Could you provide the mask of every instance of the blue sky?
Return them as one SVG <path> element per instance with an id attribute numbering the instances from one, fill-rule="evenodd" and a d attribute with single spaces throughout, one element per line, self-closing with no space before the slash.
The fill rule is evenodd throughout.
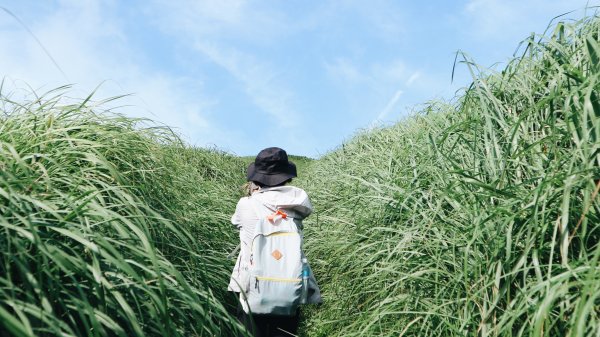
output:
<path id="1" fill-rule="evenodd" d="M 18 16 L 53 58 L 48 56 L 27 30 L 5 12 L 0 10 L 0 71 L 5 80 L 4 92 L 17 95 L 30 86 L 39 94 L 64 84 L 72 84 L 68 97 L 85 97 L 99 86 L 96 100 L 123 94 L 133 94 L 119 101 L 117 111 L 134 117 L 146 117 L 174 128 L 188 144 L 218 148 L 240 155 L 253 155 L 267 146 L 281 146 L 290 153 L 315 157 L 335 148 L 359 130 L 399 120 L 428 100 L 453 97 L 455 91 L 469 83 L 468 69 L 460 65 L 451 84 L 452 67 L 456 51 L 464 51 L 481 66 L 488 67 L 504 62 L 514 53 L 519 43 L 533 32 L 542 33 L 554 16 L 573 10 L 570 18 L 581 19 L 585 5 L 600 5 L 600 0 L 486 0 L 428 1 L 397 0 L 345 1 L 147 0 L 113 1 L 77 0 L 0 0 L 0 5 Z"/>

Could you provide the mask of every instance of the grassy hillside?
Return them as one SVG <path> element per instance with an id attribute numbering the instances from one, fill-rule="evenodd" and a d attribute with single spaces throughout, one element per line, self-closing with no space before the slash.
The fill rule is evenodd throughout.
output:
<path id="1" fill-rule="evenodd" d="M 88 101 L 74 105 L 63 103 L 63 94 L 60 90 L 29 102 L 12 102 L 6 95 L 0 98 L 0 252 L 0 330 L 15 336 L 221 336 L 235 333 L 239 326 L 226 310 L 227 296 L 224 290 L 231 264 L 225 257 L 237 240 L 228 223 L 228 215 L 235 204 L 243 178 L 243 162 L 236 158 L 219 152 L 183 147 L 167 129 L 146 128 L 138 121 L 105 112 Z"/>
<path id="2" fill-rule="evenodd" d="M 475 79 L 454 104 L 433 104 L 420 113 L 392 127 L 363 133 L 313 164 L 305 185 L 319 211 L 307 227 L 308 253 L 324 293 L 325 303 L 320 309 L 307 311 L 306 336 L 591 336 L 600 333 L 600 246 L 599 203 L 597 198 L 600 187 L 600 104 L 599 19 L 591 18 L 576 23 L 558 24 L 552 32 L 538 40 L 528 40 L 522 57 L 515 58 L 502 72 L 481 71 L 468 62 Z"/>
<path id="3" fill-rule="evenodd" d="M 577 23 L 559 24 L 547 36 L 526 41 L 523 53 L 498 72 L 477 69 L 468 59 L 465 63 L 474 74 L 473 83 L 453 103 L 432 103 L 422 111 L 392 127 L 366 131 L 318 160 L 292 156 L 300 171 L 295 183 L 307 189 L 318 211 L 306 223 L 306 249 L 324 296 L 325 304 L 304 310 L 303 336 L 588 336 L 600 334 L 600 204 L 597 197 L 600 190 L 600 20 L 590 17 Z M 239 158 L 218 151 L 185 147 L 168 129 L 147 127 L 142 122 L 103 111 L 101 106 L 86 100 L 76 104 L 66 103 L 62 89 L 22 103 L 0 94 L 0 332 L 15 336 L 225 336 L 238 334 L 240 326 L 230 313 L 235 300 L 224 290 L 233 262 L 226 256 L 238 242 L 229 218 L 241 193 L 249 157 Z"/>

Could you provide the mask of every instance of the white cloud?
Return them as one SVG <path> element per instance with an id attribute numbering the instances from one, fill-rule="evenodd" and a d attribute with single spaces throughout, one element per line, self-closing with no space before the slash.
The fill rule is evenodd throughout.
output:
<path id="1" fill-rule="evenodd" d="M 405 84 L 407 87 L 410 86 L 421 77 L 421 73 L 418 71 L 417 71 L 413 73 L 406 82 Z"/>
<path id="2" fill-rule="evenodd" d="M 201 32 L 202 35 L 210 35 L 221 34 L 228 28 L 238 27 L 243 20 L 246 0 L 218 0 L 196 1 L 169 1 L 157 0 L 151 2 L 147 12 L 164 30 L 177 31 L 185 33 L 190 31 Z"/>
<path id="3" fill-rule="evenodd" d="M 237 42 L 260 44 L 274 38 L 280 34 L 285 34 L 285 23 L 278 12 L 271 10 L 259 10 L 259 6 L 247 6 L 247 1 L 237 0 L 235 1 L 212 1 L 204 2 L 188 1 L 182 6 L 180 2 L 175 6 L 171 2 L 159 1 L 154 3 L 164 16 L 155 18 L 162 29 L 169 33 L 175 38 L 192 45 L 199 52 L 207 57 L 215 64 L 223 68 L 238 82 L 253 104 L 273 118 L 282 127 L 287 127 L 301 122 L 294 106 L 292 92 L 281 78 L 275 67 L 236 46 Z"/>
<path id="4" fill-rule="evenodd" d="M 397 104 L 403 92 L 402 90 L 397 90 L 390 100 L 388 102 L 384 108 L 379 114 L 375 120 L 371 123 L 370 128 L 371 128 L 375 127 L 378 123 L 383 122 L 385 119 L 394 108 Z"/>
<path id="5" fill-rule="evenodd" d="M 575 11 L 571 17 L 581 17 L 583 13 L 580 10 L 589 4 L 591 6 L 600 4 L 599 0 L 579 0 L 575 1 L 553 0 L 470 0 L 463 9 L 467 19 L 469 30 L 475 35 L 482 39 L 507 40 L 521 40 L 527 37 L 522 35 L 524 31 L 533 32 L 541 34 L 554 17 L 571 11 Z"/>
<path id="6" fill-rule="evenodd" d="M 203 145 L 219 133 L 205 115 L 216 102 L 202 97 L 202 84 L 199 80 L 172 76 L 143 65 L 143 53 L 133 48 L 117 17 L 111 16 L 114 12 L 112 2 L 63 0 L 49 15 L 38 14 L 35 22 L 25 22 L 56 61 L 68 78 L 63 77 L 49 58 L 31 36 L 15 22 L 12 26 L 1 27 L 0 44 L 4 50 L 10 49 L 10 53 L 0 53 L 0 69 L 4 70 L 4 74 L 16 88 L 25 82 L 40 93 L 68 83 L 75 84 L 68 94 L 72 96 L 85 97 L 100 85 L 94 98 L 98 99 L 132 93 L 132 95 L 111 103 L 111 105 L 129 105 L 115 111 L 138 117 L 146 117 L 174 128 L 190 140 Z"/>
<path id="7" fill-rule="evenodd" d="M 419 70 L 413 70 L 403 59 L 394 59 L 388 62 L 375 63 L 364 65 L 346 58 L 338 58 L 331 62 L 325 63 L 324 67 L 330 78 L 339 86 L 354 93 L 348 96 L 350 100 L 357 99 L 357 104 L 368 103 L 357 108 L 365 112 L 371 112 L 374 117 L 367 127 L 372 128 L 385 121 L 397 109 L 401 102 L 408 103 L 403 94 L 408 91 L 408 101 L 417 91 L 428 92 L 431 96 L 433 90 L 439 87 L 439 82 L 429 80 L 429 85 L 424 86 L 421 79 L 423 75 Z M 382 107 L 382 102 L 386 104 L 381 111 L 375 111 L 373 107 Z M 414 88 L 415 83 L 420 84 Z M 360 99 L 356 97 L 359 92 Z"/>
<path id="8" fill-rule="evenodd" d="M 276 73 L 267 66 L 252 57 L 252 56 L 233 49 L 220 48 L 209 44 L 198 43 L 194 46 L 204 54 L 209 57 L 212 61 L 226 70 L 238 81 L 243 85 L 245 91 L 249 96 L 253 103 L 276 120 L 281 127 L 288 127 L 293 125 L 298 122 L 298 117 L 294 111 L 291 102 L 293 98 L 292 93 L 285 88 L 285 84 L 278 81 Z"/>
<path id="9" fill-rule="evenodd" d="M 368 2 L 360 0 L 356 0 L 358 12 L 368 18 L 370 25 L 379 36 L 391 42 L 395 43 L 401 39 L 404 35 L 408 34 L 408 30 L 406 26 L 408 20 L 406 16 L 406 10 L 403 9 L 403 6 L 394 1 L 385 0 L 371 1 Z"/>
<path id="10" fill-rule="evenodd" d="M 288 30 L 289 23 L 281 13 L 260 2 L 250 2 L 246 0 L 181 0 L 177 1 L 165 0 L 156 0 L 148 2 L 147 14 L 152 17 L 156 24 L 167 32 L 173 33 L 175 38 L 185 40 L 210 39 L 213 43 L 215 39 L 239 38 L 256 43 L 266 42 L 286 34 Z"/>
<path id="11" fill-rule="evenodd" d="M 371 65 L 367 68 L 370 72 L 369 77 L 378 82 L 383 82 L 394 85 L 400 82 L 405 81 L 409 73 L 408 67 L 405 61 L 401 59 L 394 59 L 388 62 L 375 63 Z"/>
<path id="12" fill-rule="evenodd" d="M 365 79 L 365 75 L 362 74 L 357 65 L 350 60 L 342 57 L 339 57 L 331 62 L 327 62 L 324 64 L 324 68 L 331 78 L 344 84 L 356 84 L 363 81 Z"/>
<path id="13" fill-rule="evenodd" d="M 332 61 L 323 63 L 325 70 L 332 79 L 342 85 L 368 85 L 372 88 L 394 86 L 403 82 L 408 85 L 418 78 L 418 72 L 410 72 L 409 68 L 403 60 L 399 59 L 395 59 L 388 62 L 373 62 L 366 64 L 343 57 L 337 57 Z"/>
<path id="14" fill-rule="evenodd" d="M 332 61 L 324 64 L 325 71 L 339 86 L 351 86 L 370 89 L 376 94 L 382 94 L 387 97 L 390 93 L 390 88 L 399 87 L 408 88 L 422 77 L 422 73 L 417 70 L 412 70 L 403 59 L 395 59 L 388 62 L 375 63 L 364 65 L 346 58 L 339 57 Z"/>
<path id="15" fill-rule="evenodd" d="M 317 9 L 309 14 L 302 25 L 313 29 L 317 28 L 324 34 L 334 33 L 333 37 L 337 39 L 344 39 L 338 34 L 352 34 L 353 29 L 358 28 L 363 32 L 360 33 L 366 33 L 372 38 L 390 43 L 396 43 L 401 40 L 409 33 L 408 18 L 404 6 L 393 0 L 373 0 L 369 1 L 359 0 L 347 0 L 343 1 L 332 0 L 328 1 L 320 1 Z M 351 22 L 349 27 L 348 22 Z"/>

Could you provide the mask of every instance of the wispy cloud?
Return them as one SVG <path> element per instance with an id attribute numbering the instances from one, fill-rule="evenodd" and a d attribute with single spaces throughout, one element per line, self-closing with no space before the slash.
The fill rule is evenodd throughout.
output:
<path id="1" fill-rule="evenodd" d="M 135 0 L 127 2 L 115 0 L 60 0 L 45 2 L 28 0 L 9 2 L 40 40 L 67 76 L 67 80 L 24 29 L 0 11 L 0 61 L 3 76 L 20 80 L 42 91 L 70 82 L 76 84 L 71 95 L 84 97 L 102 82 L 97 97 L 134 93 L 121 103 L 135 106 L 119 109 L 133 116 L 152 118 L 177 129 L 190 142 L 200 145 L 213 143 L 241 154 L 254 153 L 257 147 L 277 144 L 295 149 L 295 153 L 314 153 L 338 144 L 356 129 L 396 118 L 418 104 L 437 98 L 451 98 L 459 86 L 468 85 L 471 76 L 459 66 L 451 86 L 452 63 L 455 50 L 464 50 L 478 63 L 486 66 L 505 60 L 530 32 L 542 32 L 551 18 L 558 14 L 584 6 L 588 0 L 466 0 L 457 5 L 446 1 L 418 2 L 387 0 L 329 0 L 314 2 L 235 0 Z M 259 132 L 265 125 L 286 128 L 286 133 Z M 598 5 L 600 0 L 589 0 L 589 5 Z"/>
<path id="2" fill-rule="evenodd" d="M 36 20 L 24 21 L 56 61 L 68 78 L 61 75 L 49 58 L 26 31 L 16 23 L 3 26 L 0 36 L 0 46 L 10 46 L 10 53 L 0 53 L 0 69 L 4 70 L 3 74 L 16 89 L 20 86 L 29 85 L 40 93 L 65 84 L 73 84 L 69 96 L 85 97 L 99 86 L 96 95 L 97 99 L 126 94 L 133 94 L 114 103 L 126 106 L 116 110 L 137 117 L 146 117 L 177 129 L 189 139 L 194 138 L 200 145 L 209 141 L 208 134 L 217 132 L 206 115 L 214 100 L 201 97 L 202 84 L 193 79 L 175 76 L 144 66 L 142 53 L 132 47 L 118 17 L 115 16 L 114 6 L 111 2 L 88 1 L 61 1 L 53 12 L 35 12 Z M 194 95 L 189 94 L 190 90 L 195 91 Z"/>
<path id="3" fill-rule="evenodd" d="M 323 34 L 329 35 L 331 38 L 344 40 L 358 38 L 355 33 L 386 43 L 396 43 L 406 37 L 410 30 L 407 7 L 394 0 L 373 0 L 368 2 L 361 0 L 348 0 L 342 1 L 330 0 L 319 2 L 319 7 L 308 15 L 302 24 L 306 27 L 319 30 Z"/>
<path id="4" fill-rule="evenodd" d="M 400 102 L 403 94 L 406 90 L 411 90 L 411 86 L 420 80 L 421 76 L 421 72 L 413 69 L 400 59 L 394 59 L 388 62 L 376 62 L 368 64 L 361 63 L 344 58 L 337 58 L 331 62 L 325 63 L 324 67 L 332 80 L 339 86 L 362 91 L 360 95 L 371 97 L 370 106 L 364 108 L 372 112 L 373 115 L 377 114 L 375 118 L 370 122 L 369 127 L 371 128 L 384 121 L 394 110 Z M 382 111 L 373 110 L 373 106 L 381 106 L 381 102 L 387 102 Z"/>
<path id="5" fill-rule="evenodd" d="M 326 71 L 333 80 L 345 84 L 356 84 L 361 82 L 366 79 L 366 75 L 361 72 L 356 64 L 354 64 L 351 60 L 342 57 L 338 57 L 331 61 L 324 63 L 324 67 Z"/>
<path id="6" fill-rule="evenodd" d="M 401 83 L 411 84 L 419 78 L 419 72 L 411 69 L 403 59 L 393 59 L 390 61 L 383 61 L 371 60 L 367 61 L 361 60 L 355 60 L 345 57 L 336 57 L 336 58 L 323 64 L 325 70 L 331 79 L 337 82 L 341 85 L 350 85 L 365 84 L 373 88 L 395 86 Z"/>
<path id="7" fill-rule="evenodd" d="M 218 47 L 213 44 L 199 42 L 195 44 L 196 49 L 206 55 L 215 63 L 223 68 L 237 80 L 241 83 L 245 91 L 255 105 L 268 114 L 278 122 L 279 126 L 288 127 L 298 122 L 297 116 L 290 102 L 293 98 L 293 95 L 277 77 L 277 73 L 269 67 L 256 59 L 250 55 L 241 52 L 235 49 L 231 49 L 223 47 Z"/>
<path id="8" fill-rule="evenodd" d="M 497 41 L 505 39 L 523 39 L 527 36 L 517 36 L 523 32 L 525 26 L 531 32 L 535 32 L 541 34 L 553 17 L 573 11 L 579 11 L 587 5 L 591 6 L 600 4 L 597 0 L 568 1 L 560 0 L 530 0 L 526 1 L 514 0 L 471 0 L 464 6 L 464 13 L 468 19 L 466 22 L 470 22 L 469 29 L 474 35 L 484 39 L 493 39 Z"/>
<path id="9" fill-rule="evenodd" d="M 261 45 L 270 39 L 274 39 L 280 34 L 285 34 L 285 21 L 280 19 L 281 14 L 273 10 L 259 11 L 256 6 L 248 6 L 247 1 L 237 0 L 233 1 L 208 1 L 204 2 L 190 1 L 175 6 L 163 1 L 157 1 L 165 15 L 158 18 L 160 26 L 174 37 L 187 43 L 191 42 L 195 49 L 231 75 L 241 86 L 253 104 L 267 114 L 283 128 L 299 123 L 300 119 L 293 103 L 294 97 L 286 82 L 279 77 L 280 70 L 275 66 L 258 58 L 247 49 L 243 50 L 237 47 L 238 42 L 254 45 Z"/>
<path id="10" fill-rule="evenodd" d="M 408 87 L 412 85 L 414 83 L 421 77 L 421 73 L 418 71 L 416 71 L 410 76 L 406 82 L 406 86 Z"/>
<path id="11" fill-rule="evenodd" d="M 390 100 L 388 102 L 384 108 L 379 114 L 376 119 L 372 121 L 369 127 L 370 129 L 378 125 L 376 124 L 383 122 L 385 119 L 396 106 L 403 92 L 402 90 L 397 90 Z"/>
<path id="12" fill-rule="evenodd" d="M 244 0 L 180 0 L 176 1 L 166 0 L 149 0 L 145 12 L 165 31 L 177 34 L 174 38 L 187 39 L 194 37 L 202 39 L 218 40 L 232 38 L 259 43 L 272 40 L 286 34 L 289 24 L 283 13 L 270 6 L 267 2 L 263 3 Z"/>

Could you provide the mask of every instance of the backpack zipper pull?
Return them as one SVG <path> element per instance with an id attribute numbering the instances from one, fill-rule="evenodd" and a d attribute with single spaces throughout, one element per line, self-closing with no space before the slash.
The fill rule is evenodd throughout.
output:
<path id="1" fill-rule="evenodd" d="M 267 218 L 270 222 L 274 222 L 278 220 L 279 219 L 286 219 L 288 215 L 284 212 L 279 209 L 277 211 L 272 214 L 267 216 Z"/>

